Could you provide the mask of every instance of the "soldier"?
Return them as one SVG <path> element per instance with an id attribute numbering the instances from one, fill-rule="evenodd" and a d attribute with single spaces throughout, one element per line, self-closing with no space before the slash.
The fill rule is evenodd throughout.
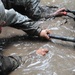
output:
<path id="1" fill-rule="evenodd" d="M 1 0 L 0 1 L 0 25 L 1 27 L 8 26 L 14 27 L 19 29 L 23 29 L 22 30 L 27 32 L 27 33 L 31 35 L 35 35 L 40 36 L 41 30 L 42 32 L 41 28 L 37 27 L 39 26 L 33 25 L 36 23 L 34 22 L 30 22 L 29 24 L 28 20 L 30 20 L 26 17 L 20 14 L 14 10 L 13 9 L 7 10 L 5 9 L 2 2 L 1 1 Z M 1 52 L 0 54 L 0 75 L 7 75 L 8 74 L 17 68 L 21 63 L 21 57 L 19 56 L 4 56 Z M 39 49 L 38 49 L 36 53 L 43 55 L 44 55 L 49 51 L 45 49 L 44 50 L 40 49 Z M 45 31 L 44 32 L 46 35 Z M 43 36 L 42 34 L 41 36 Z"/>
<path id="2" fill-rule="evenodd" d="M 29 35 L 41 37 L 43 37 L 47 39 L 50 39 L 48 35 L 46 34 L 50 34 L 50 31 L 47 29 L 42 30 L 44 29 L 41 29 L 38 25 L 37 26 L 35 21 L 29 21 L 32 19 L 30 19 L 26 16 L 24 16 L 17 12 L 13 9 L 8 9 L 10 10 L 5 9 L 3 4 L 1 0 L 0 1 L 0 27 L 8 26 L 23 30 L 25 32 Z M 0 75 L 6 75 L 17 68 L 21 63 L 21 57 L 17 56 L 3 56 L 0 52 Z M 49 50 L 43 49 L 39 49 L 35 52 L 42 55 L 45 55 L 48 51 Z M 57 14 L 61 11 L 58 11 L 54 14 Z M 29 0 L 25 0 L 27 1 Z"/>

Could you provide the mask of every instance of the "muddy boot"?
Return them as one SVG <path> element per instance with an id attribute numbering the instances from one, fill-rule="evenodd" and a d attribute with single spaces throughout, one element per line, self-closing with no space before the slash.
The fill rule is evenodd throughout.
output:
<path id="1" fill-rule="evenodd" d="M 21 66 L 22 58 L 19 56 L 9 56 L 9 58 L 11 63 L 12 69 L 11 68 L 12 71 L 16 69 L 18 67 L 19 67 L 20 64 Z"/>
<path id="2" fill-rule="evenodd" d="M 21 57 L 19 56 L 7 56 L 9 57 L 2 56 L 0 62 L 1 60 L 0 71 L 0 75 L 7 75 L 18 67 L 20 66 L 21 62 Z"/>

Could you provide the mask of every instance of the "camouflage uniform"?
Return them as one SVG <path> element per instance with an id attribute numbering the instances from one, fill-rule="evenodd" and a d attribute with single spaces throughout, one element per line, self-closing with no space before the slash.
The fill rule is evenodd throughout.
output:
<path id="1" fill-rule="evenodd" d="M 39 34 L 41 30 L 41 28 L 38 25 L 37 26 L 35 21 L 31 21 L 32 20 L 27 17 L 27 16 L 24 16 L 17 12 L 14 9 L 5 10 L 5 13 L 6 13 L 6 18 L 5 17 L 6 25 L 3 26 L 10 26 L 15 28 L 20 29 L 26 32 L 26 33 L 28 33 L 29 35 L 36 35 L 39 36 Z M 17 0 L 17 2 L 22 0 Z M 28 0 L 26 0 L 24 2 L 28 1 Z M 13 0 L 10 0 L 13 1 Z M 8 1 L 8 0 L 7 0 Z M 16 0 L 15 0 L 16 1 Z M 16 3 L 16 2 L 15 2 Z M 22 3 L 22 2 L 21 2 Z"/>
<path id="2" fill-rule="evenodd" d="M 7 9 L 13 8 L 20 13 L 26 15 L 30 18 L 34 20 L 39 20 L 37 19 L 41 18 L 41 11 L 39 5 L 40 0 L 2 0 L 4 4 Z"/>
<path id="3" fill-rule="evenodd" d="M 21 63 L 21 57 L 19 56 L 3 56 L 0 52 L 0 75 L 7 75 L 18 67 Z"/>
<path id="4" fill-rule="evenodd" d="M 9 26 L 12 27 L 23 30 L 24 31 L 28 34 L 30 35 L 39 36 L 39 34 L 41 30 L 41 28 L 37 25 L 36 25 L 34 21 L 29 21 L 32 19 L 30 19 L 26 16 L 24 16 L 17 12 L 13 9 L 6 10 L 4 7 L 4 6 L 1 0 L 0 1 L 0 26 Z M 18 67 L 21 63 L 20 60 L 21 62 L 21 58 L 16 56 L 7 56 L 9 57 L 3 56 L 0 52 L 0 75 L 6 75 Z M 5 22 L 5 24 L 3 25 L 2 21 L 3 22 Z"/>
<path id="5" fill-rule="evenodd" d="M 50 13 L 53 13 L 54 11 L 56 10 L 51 8 L 57 8 L 53 6 L 52 7 L 50 6 L 41 6 L 40 4 L 40 0 L 2 0 L 4 4 L 7 9 L 13 8 L 20 13 L 27 16 L 33 20 L 37 20 L 36 21 L 42 18 L 46 18 L 50 16 Z M 52 15 L 52 17 L 53 17 L 53 16 Z M 53 12 L 52 12 L 52 11 L 53 11 Z"/>

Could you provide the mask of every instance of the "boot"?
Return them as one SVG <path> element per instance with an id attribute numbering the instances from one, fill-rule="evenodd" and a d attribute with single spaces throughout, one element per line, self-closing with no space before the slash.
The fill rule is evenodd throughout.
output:
<path id="1" fill-rule="evenodd" d="M 7 56 L 2 56 L 0 60 L 0 65 L 1 63 L 0 68 L 0 75 L 7 75 L 14 70 L 21 65 L 21 57 L 19 56 L 11 56 L 5 57 Z"/>
<path id="2" fill-rule="evenodd" d="M 11 62 L 12 70 L 11 68 L 12 72 L 14 70 L 21 65 L 22 60 L 21 56 L 9 56 L 10 62 Z"/>

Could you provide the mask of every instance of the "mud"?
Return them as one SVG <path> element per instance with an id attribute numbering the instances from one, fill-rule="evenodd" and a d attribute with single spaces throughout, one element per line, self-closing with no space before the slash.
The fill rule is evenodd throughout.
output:
<path id="1" fill-rule="evenodd" d="M 4 50 L 4 55 L 8 56 L 9 55 L 19 55 L 23 56 L 23 60 L 25 60 L 25 61 L 20 67 L 10 74 L 11 75 L 47 75 L 45 74 L 50 75 L 75 75 L 75 43 L 70 42 L 66 41 L 59 40 L 53 39 L 50 40 L 52 41 L 47 41 L 36 38 L 35 39 L 33 38 L 29 38 L 25 37 L 24 32 L 20 30 L 15 29 L 7 27 L 3 28 L 2 34 L 0 35 L 1 39 L 2 37 L 6 39 L 2 39 L 1 48 L 2 49 Z M 40 21 L 39 23 L 42 28 L 47 28 L 51 30 L 53 35 L 54 34 L 68 37 L 75 37 L 75 21 L 73 19 L 66 17 L 60 17 L 53 19 L 44 21 Z M 57 6 L 61 8 L 62 7 L 69 8 L 71 10 L 75 10 L 75 0 L 42 0 L 41 3 L 41 5 L 46 5 Z M 49 52 L 46 56 L 40 56 L 35 53 L 35 51 L 39 48 L 41 47 L 46 48 L 48 48 Z"/>

